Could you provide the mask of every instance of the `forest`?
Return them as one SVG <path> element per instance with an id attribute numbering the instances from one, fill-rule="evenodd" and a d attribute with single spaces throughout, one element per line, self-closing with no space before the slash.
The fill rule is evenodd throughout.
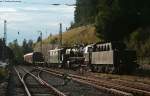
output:
<path id="1" fill-rule="evenodd" d="M 34 44 L 32 40 L 28 40 L 24 39 L 22 43 L 22 45 L 20 45 L 18 44 L 18 40 L 17 39 L 12 42 L 7 45 L 13 50 L 13 52 L 15 55 L 14 59 L 16 60 L 14 60 L 16 64 L 21 64 L 23 61 L 23 55 L 28 53 L 33 52 L 33 46 Z"/>
<path id="2" fill-rule="evenodd" d="M 87 25 L 91 24 L 95 26 L 96 28 L 97 36 L 103 40 L 106 41 L 122 41 L 126 43 L 128 48 L 136 50 L 139 58 L 143 60 L 144 58 L 144 62 L 149 63 L 150 63 L 149 58 L 150 60 L 150 51 L 149 53 L 150 45 L 150 0 L 76 0 L 75 20 L 71 27 L 71 28 L 75 28 L 75 27 Z"/>

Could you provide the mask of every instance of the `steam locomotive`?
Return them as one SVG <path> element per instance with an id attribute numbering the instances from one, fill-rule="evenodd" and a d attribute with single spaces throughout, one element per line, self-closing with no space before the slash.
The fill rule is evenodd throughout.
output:
<path id="1" fill-rule="evenodd" d="M 133 50 L 129 50 L 126 48 L 124 43 L 118 42 L 102 42 L 104 43 L 99 43 L 88 45 L 84 47 L 80 47 L 64 48 L 57 48 L 53 50 L 49 50 L 48 53 L 48 60 L 46 61 L 45 62 L 47 66 L 52 67 L 56 67 L 74 69 L 79 68 L 83 65 L 87 66 L 91 71 L 96 72 L 115 73 L 130 73 L 138 67 L 136 55 L 136 52 Z M 24 56 L 25 61 L 27 62 L 34 63 L 29 61 L 31 59 L 26 59 L 26 56 L 28 56 L 30 54 Z M 43 56 L 41 56 L 41 60 L 43 60 Z M 32 56 L 31 58 L 33 58 Z M 35 56 L 36 58 L 36 55 Z"/>
<path id="2" fill-rule="evenodd" d="M 136 51 L 127 49 L 125 46 L 125 44 L 120 42 L 110 42 L 108 43 L 98 43 L 86 46 L 85 48 L 84 55 L 85 59 L 85 63 L 87 63 L 92 71 L 94 72 L 98 72 L 113 73 L 130 73 L 135 70 L 138 66 L 137 62 Z"/>
<path id="3" fill-rule="evenodd" d="M 79 65 L 84 63 L 84 59 L 83 54 L 78 48 L 62 48 L 60 49 L 49 50 L 49 54 L 48 58 L 49 56 L 48 63 L 47 61 L 48 66 L 60 67 L 65 68 L 75 69 L 81 66 Z"/>

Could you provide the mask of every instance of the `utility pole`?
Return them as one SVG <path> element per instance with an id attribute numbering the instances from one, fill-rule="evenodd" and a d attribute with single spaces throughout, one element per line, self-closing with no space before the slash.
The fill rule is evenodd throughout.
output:
<path id="1" fill-rule="evenodd" d="M 6 57 L 5 54 L 6 56 L 6 51 L 5 47 L 7 44 L 6 40 L 7 42 L 7 22 L 8 21 L 4 20 L 4 34 L 2 47 L 2 57 L 3 61 L 4 61 Z"/>
<path id="2" fill-rule="evenodd" d="M 59 46 L 61 49 L 62 45 L 62 23 L 60 23 L 60 27 L 59 36 L 60 41 L 59 42 Z"/>
<path id="3" fill-rule="evenodd" d="M 40 32 L 41 44 L 40 42 L 41 54 L 42 52 L 42 31 L 38 31 Z"/>
<path id="4" fill-rule="evenodd" d="M 7 22 L 8 21 L 4 20 L 4 42 L 6 46 L 7 44 Z"/>
<path id="5" fill-rule="evenodd" d="M 63 47 L 62 46 L 62 23 L 60 23 L 59 36 L 59 48 Z M 63 66 L 62 65 L 61 62 L 62 64 L 61 59 L 62 57 L 60 51 L 59 53 L 59 57 L 58 55 L 59 59 L 58 57 L 59 61 L 59 67 Z"/>

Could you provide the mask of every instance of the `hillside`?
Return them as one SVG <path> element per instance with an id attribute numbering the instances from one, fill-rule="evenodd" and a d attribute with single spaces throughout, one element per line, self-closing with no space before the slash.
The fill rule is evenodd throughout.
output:
<path id="1" fill-rule="evenodd" d="M 67 31 L 65 33 L 64 31 L 62 37 L 63 45 L 67 46 L 71 46 L 75 44 L 76 43 L 84 44 L 88 44 L 93 43 L 99 41 L 99 39 L 96 35 L 95 27 L 91 25 L 87 25 L 87 26 L 78 27 Z M 59 40 L 59 35 L 53 35 L 55 36 L 50 36 L 44 40 L 43 41 L 44 46 L 46 44 L 58 44 Z M 37 43 L 36 46 L 39 46 L 39 43 Z"/>
<path id="2" fill-rule="evenodd" d="M 89 26 L 84 26 L 76 28 L 73 29 L 63 33 L 63 38 L 62 36 L 64 45 L 72 45 L 76 43 L 81 44 L 81 43 L 86 44 L 93 43 L 99 41 L 99 40 L 96 36 L 96 34 L 95 27 L 91 26 L 87 25 Z"/>

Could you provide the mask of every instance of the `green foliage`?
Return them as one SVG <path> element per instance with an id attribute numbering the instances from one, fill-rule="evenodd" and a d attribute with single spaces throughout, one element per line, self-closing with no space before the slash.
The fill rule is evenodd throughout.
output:
<path id="1" fill-rule="evenodd" d="M 100 13 L 104 11 L 109 7 L 109 8 L 107 11 L 111 14 L 106 15 L 108 21 L 104 22 L 100 22 L 104 24 L 104 26 L 102 26 L 96 25 L 98 26 L 97 29 L 101 27 L 105 29 L 103 30 L 98 30 L 98 32 L 103 34 L 105 38 L 106 39 L 112 41 L 117 40 L 122 40 L 127 37 L 135 30 L 140 27 L 144 27 L 150 24 L 150 19 L 148 18 L 150 15 L 149 11 L 150 8 L 149 3 L 150 5 L 150 1 L 148 0 L 140 1 L 142 0 L 112 0 L 112 1 L 111 5 L 107 4 L 106 3 L 106 8 L 105 6 L 100 8 Z M 98 17 L 103 20 L 102 16 Z M 111 1 L 109 0 L 102 0 L 105 1 Z"/>
<path id="2" fill-rule="evenodd" d="M 27 53 L 33 52 L 33 41 L 31 40 L 28 41 L 28 43 L 26 39 L 24 39 L 23 44 L 22 46 L 19 45 L 17 40 L 15 40 L 11 43 L 9 43 L 9 47 L 13 50 L 15 56 L 14 59 L 15 57 L 15 62 L 18 63 L 22 63 L 23 61 L 23 55 Z"/>
<path id="3" fill-rule="evenodd" d="M 98 9 L 97 7 L 99 7 L 94 5 L 98 4 L 98 1 L 100 0 L 77 0 L 76 3 L 77 1 L 76 5 L 77 5 L 75 12 L 75 22 L 74 26 L 78 26 L 90 24 L 95 22 L 95 16 L 97 15 Z"/>
<path id="4" fill-rule="evenodd" d="M 50 44 L 57 44 L 59 41 L 57 37 L 54 37 L 54 38 L 50 40 Z"/>
<path id="5" fill-rule="evenodd" d="M 15 40 L 11 43 L 9 43 L 9 46 L 13 51 L 15 55 L 15 61 L 19 63 L 21 63 L 23 60 L 23 51 L 21 47 L 21 45 L 20 47 L 17 40 Z"/>
<path id="6" fill-rule="evenodd" d="M 136 32 L 131 33 L 129 38 L 127 39 L 129 40 L 125 40 L 128 42 L 126 42 L 128 46 L 128 48 L 136 50 L 138 58 L 138 63 L 141 64 L 150 64 L 150 51 L 149 53 L 150 45 L 150 28 L 148 27 L 144 28 L 140 28 L 135 31 Z"/>
<path id="7" fill-rule="evenodd" d="M 4 69 L 5 68 L 0 68 L 0 81 L 4 80 L 4 78 L 5 80 L 8 75 L 8 70 Z"/>
<path id="8" fill-rule="evenodd" d="M 77 5 L 75 13 L 75 21 L 74 25 L 78 25 L 76 26 L 91 24 L 95 23 L 96 29 L 98 34 L 99 34 L 98 36 L 102 37 L 106 40 L 113 41 L 118 41 L 123 40 L 127 37 L 135 30 L 140 27 L 144 27 L 150 24 L 150 1 L 148 0 L 140 1 L 142 0 L 77 0 Z"/>
<path id="9" fill-rule="evenodd" d="M 27 43 L 26 39 L 24 39 L 22 47 L 23 51 L 24 54 L 28 53 L 33 52 L 33 41 L 31 40 L 30 39 Z"/>
<path id="10" fill-rule="evenodd" d="M 37 38 L 37 42 L 40 42 L 41 40 L 41 36 L 40 36 Z"/>
<path id="11" fill-rule="evenodd" d="M 147 26 L 147 28 L 141 28 L 130 34 L 129 40 L 128 40 L 127 44 L 129 48 L 132 48 L 136 50 L 138 55 L 138 56 L 143 57 L 150 57 L 150 51 L 149 53 L 150 45 L 150 30 Z"/>

